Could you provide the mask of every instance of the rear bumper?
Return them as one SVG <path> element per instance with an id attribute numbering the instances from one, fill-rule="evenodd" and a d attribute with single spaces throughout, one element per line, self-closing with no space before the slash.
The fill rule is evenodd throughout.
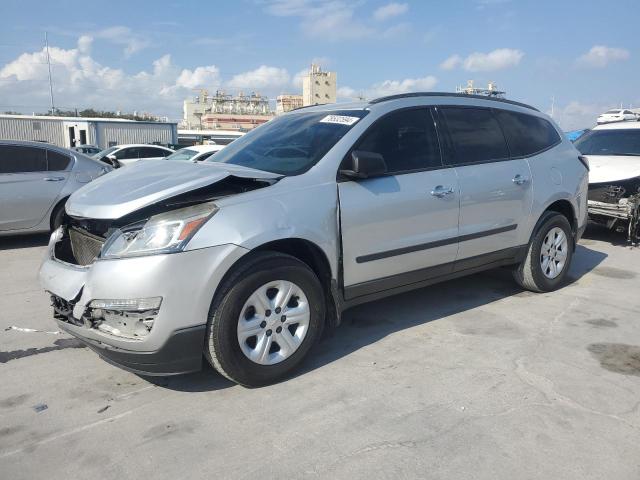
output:
<path id="1" fill-rule="evenodd" d="M 202 366 L 202 359 L 206 325 L 200 325 L 179 330 L 172 332 L 162 346 L 156 351 L 145 352 L 128 350 L 94 340 L 81 335 L 74 327 L 63 321 L 58 321 L 59 327 L 79 340 L 94 351 L 103 359 L 109 363 L 126 370 L 137 374 L 155 376 L 161 376 L 182 374 L 200 370 Z"/>

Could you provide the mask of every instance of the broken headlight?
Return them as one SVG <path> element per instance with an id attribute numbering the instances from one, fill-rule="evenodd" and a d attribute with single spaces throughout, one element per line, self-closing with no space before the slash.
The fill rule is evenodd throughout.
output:
<path id="1" fill-rule="evenodd" d="M 147 220 L 117 230 L 106 241 L 101 253 L 101 258 L 105 259 L 148 255 L 162 253 L 174 253 L 182 250 L 197 231 L 208 219 L 219 210 L 214 203 L 208 202 L 159 214 L 151 217 Z"/>

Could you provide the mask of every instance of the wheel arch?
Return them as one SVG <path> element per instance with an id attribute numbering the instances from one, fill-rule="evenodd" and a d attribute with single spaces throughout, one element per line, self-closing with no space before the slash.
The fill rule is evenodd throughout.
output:
<path id="1" fill-rule="evenodd" d="M 260 252 L 276 252 L 289 255 L 305 263 L 317 276 L 324 290 L 325 304 L 325 327 L 335 327 L 339 325 L 341 318 L 342 302 L 337 282 L 333 275 L 328 257 L 318 245 L 308 240 L 300 238 L 284 238 L 264 243 L 252 249 L 236 261 L 225 274 L 225 278 L 243 262 L 253 254 Z M 224 278 L 220 283 L 223 284 Z"/>
<path id="2" fill-rule="evenodd" d="M 572 237 L 575 247 L 575 241 L 578 225 L 578 221 L 575 209 L 570 200 L 566 199 L 557 199 L 548 205 L 542 212 L 538 218 L 530 236 L 530 242 L 543 224 L 543 220 L 548 213 L 553 212 L 563 215 L 568 221 L 571 227 L 572 233 Z"/>
<path id="3" fill-rule="evenodd" d="M 58 210 L 58 208 L 63 207 L 67 200 L 69 199 L 70 195 L 65 195 L 65 196 L 56 202 L 52 208 L 51 208 L 49 216 L 49 226 L 50 230 L 53 230 L 53 225 L 54 217 Z"/>

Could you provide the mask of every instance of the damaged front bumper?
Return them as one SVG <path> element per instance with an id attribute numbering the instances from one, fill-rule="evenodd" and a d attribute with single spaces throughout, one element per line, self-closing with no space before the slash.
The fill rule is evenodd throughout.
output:
<path id="1" fill-rule="evenodd" d="M 604 184 L 589 184 L 588 214 L 591 221 L 605 226 L 610 229 L 622 232 L 626 232 L 628 241 L 633 244 L 637 244 L 640 240 L 640 177 L 616 182 L 611 182 Z"/>
<path id="2" fill-rule="evenodd" d="M 52 295 L 54 314 L 60 328 L 81 340 L 109 362 L 140 374 L 165 375 L 200 370 L 207 317 L 213 295 L 223 275 L 247 250 L 234 245 L 225 245 L 175 253 L 109 260 L 98 260 L 87 266 L 73 265 L 55 258 L 55 243 L 60 240 L 53 234 L 47 255 L 40 269 L 40 281 L 43 288 Z M 142 310 L 124 307 L 119 310 L 112 305 L 114 301 L 122 302 L 149 301 L 161 297 L 161 301 Z M 148 329 L 137 334 L 140 329 L 140 321 Z"/>

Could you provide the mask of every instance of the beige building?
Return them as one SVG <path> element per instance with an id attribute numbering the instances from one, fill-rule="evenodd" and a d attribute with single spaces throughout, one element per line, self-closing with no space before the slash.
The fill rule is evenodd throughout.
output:
<path id="1" fill-rule="evenodd" d="M 326 72 L 322 71 L 319 65 L 312 64 L 308 75 L 303 78 L 303 105 L 305 106 L 321 104 L 334 103 L 337 101 L 337 76 L 336 72 Z"/>
<path id="2" fill-rule="evenodd" d="M 201 90 L 195 98 L 185 100 L 183 106 L 183 121 L 180 128 L 191 129 L 205 129 L 209 128 L 236 129 L 244 130 L 253 128 L 258 125 L 273 117 L 273 112 L 270 107 L 268 98 L 256 93 L 246 95 L 241 92 L 234 96 L 218 90 L 214 95 L 210 95 L 207 90 Z M 225 125 L 218 127 L 212 126 L 216 124 Z M 227 125 L 237 125 L 232 127 Z"/>
<path id="3" fill-rule="evenodd" d="M 252 129 L 268 121 L 273 118 L 273 114 L 267 115 L 241 114 L 224 113 L 205 113 L 201 118 L 201 129 L 210 130 L 234 130 L 244 132 Z"/>
<path id="4" fill-rule="evenodd" d="M 276 101 L 276 115 L 279 115 L 304 106 L 303 101 L 303 95 L 284 94 L 277 96 Z"/>

